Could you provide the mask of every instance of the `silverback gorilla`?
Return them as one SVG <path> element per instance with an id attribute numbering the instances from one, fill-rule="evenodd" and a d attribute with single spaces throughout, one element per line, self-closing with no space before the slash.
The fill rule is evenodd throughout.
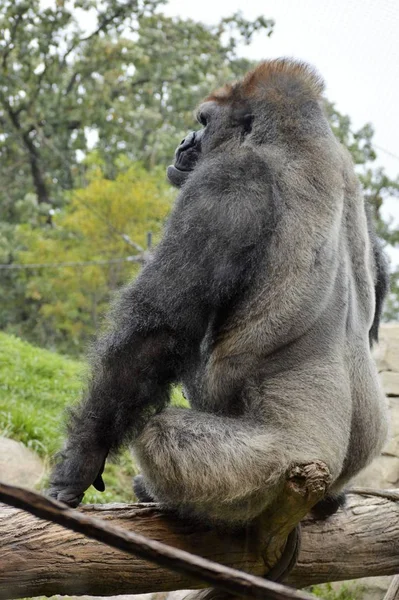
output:
<path id="1" fill-rule="evenodd" d="M 110 315 L 108 327 L 95 344 L 88 393 L 70 418 L 68 440 L 52 473 L 50 495 L 74 507 L 79 503 L 90 484 L 103 491 L 102 473 L 107 455 L 129 442 L 142 471 L 134 486 L 140 499 L 153 499 L 182 513 L 219 523 L 240 524 L 254 518 L 276 497 L 291 463 L 320 459 L 327 464 L 334 479 L 325 502 L 336 509 L 341 488 L 380 451 L 386 437 L 386 407 L 369 347 L 377 338 L 381 307 L 388 285 L 385 259 L 374 233 L 350 157 L 333 135 L 323 111 L 323 82 L 311 67 L 299 62 L 282 59 L 265 61 L 239 81 L 215 91 L 199 106 L 198 119 L 203 129 L 189 134 L 176 151 L 175 165 L 168 168 L 169 181 L 181 189 L 160 245 L 137 279 L 122 291 Z M 169 407 L 171 384 L 183 383 L 191 409 Z"/>

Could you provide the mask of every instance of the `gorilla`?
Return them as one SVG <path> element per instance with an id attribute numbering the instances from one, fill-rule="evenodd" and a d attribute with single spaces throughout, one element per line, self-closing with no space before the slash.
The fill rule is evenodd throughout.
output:
<path id="1" fill-rule="evenodd" d="M 129 442 L 142 471 L 134 486 L 141 500 L 155 500 L 179 513 L 217 524 L 239 525 L 254 519 L 274 500 L 284 484 L 285 474 L 293 462 L 325 461 L 333 478 L 324 505 L 327 514 L 338 509 L 342 487 L 380 452 L 387 435 L 387 408 L 370 352 L 370 343 L 377 339 L 382 303 L 388 286 L 386 262 L 368 214 L 350 156 L 333 135 L 323 110 L 323 80 L 309 65 L 294 60 L 280 59 L 263 62 L 239 81 L 216 90 L 199 106 L 197 118 L 203 128 L 188 135 L 176 150 L 175 163 L 168 168 L 168 179 L 181 190 L 159 246 L 136 280 L 122 290 L 110 314 L 107 328 L 98 338 L 93 351 L 91 376 L 84 399 L 71 413 L 67 442 L 52 472 L 50 495 L 72 506 L 78 505 L 90 484 L 103 491 L 102 473 L 107 456 Z M 191 408 L 169 407 L 171 385 L 181 382 Z"/>

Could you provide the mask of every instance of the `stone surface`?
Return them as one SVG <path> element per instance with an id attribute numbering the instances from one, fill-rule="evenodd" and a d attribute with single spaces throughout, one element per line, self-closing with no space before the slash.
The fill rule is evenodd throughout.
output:
<path id="1" fill-rule="evenodd" d="M 389 371 L 381 371 L 380 375 L 385 393 L 389 396 L 398 397 L 399 395 L 399 372 Z"/>
<path id="2" fill-rule="evenodd" d="M 382 455 L 376 458 L 371 465 L 361 472 L 353 482 L 353 486 L 380 488 L 399 488 L 399 323 L 388 323 L 381 326 L 379 343 L 374 352 L 375 357 L 385 393 L 389 396 L 389 400 L 391 423 L 391 430 L 390 439 L 384 449 Z M 352 590 L 357 598 L 356 590 L 359 590 L 359 585 L 364 588 L 359 597 L 363 600 L 382 600 L 391 580 L 391 577 L 374 577 L 344 583 Z M 333 583 L 334 589 L 339 589 L 342 582 Z"/>
<path id="3" fill-rule="evenodd" d="M 42 462 L 38 456 L 23 445 L 23 444 L 7 438 L 0 438 L 0 478 L 3 482 L 27 488 L 33 488 L 40 480 L 44 473 L 44 467 Z"/>
<path id="4" fill-rule="evenodd" d="M 338 592 L 342 589 L 343 585 L 350 592 L 355 600 L 382 600 L 390 584 L 392 577 L 390 576 L 382 576 L 380 577 L 372 577 L 355 580 L 336 582 L 332 583 L 332 587 Z"/>
<path id="5" fill-rule="evenodd" d="M 374 460 L 371 464 L 354 478 L 351 482 L 350 487 L 367 487 L 383 489 L 390 489 L 398 487 L 399 483 L 399 458 L 383 455 Z"/>
<path id="6" fill-rule="evenodd" d="M 399 458 L 399 397 L 395 397 L 393 398 L 389 398 L 390 414 L 390 438 L 383 451 L 383 454 L 388 455 Z"/>
<path id="7" fill-rule="evenodd" d="M 386 323 L 381 326 L 379 336 L 379 343 L 375 349 L 374 354 L 379 371 L 394 371 L 399 372 L 399 323 Z"/>

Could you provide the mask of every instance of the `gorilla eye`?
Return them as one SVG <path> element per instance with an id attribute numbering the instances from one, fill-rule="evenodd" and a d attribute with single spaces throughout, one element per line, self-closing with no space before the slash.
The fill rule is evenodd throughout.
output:
<path id="1" fill-rule="evenodd" d="M 207 125 L 207 118 L 204 113 L 203 114 L 202 112 L 198 114 L 197 117 L 198 122 L 204 127 L 208 126 Z"/>

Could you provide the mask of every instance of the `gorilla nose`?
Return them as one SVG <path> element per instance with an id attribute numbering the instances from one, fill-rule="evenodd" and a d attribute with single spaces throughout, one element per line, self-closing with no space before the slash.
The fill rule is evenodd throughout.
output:
<path id="1" fill-rule="evenodd" d="M 196 132 L 193 131 L 188 134 L 182 141 L 179 147 L 179 150 L 183 151 L 195 145 Z"/>

